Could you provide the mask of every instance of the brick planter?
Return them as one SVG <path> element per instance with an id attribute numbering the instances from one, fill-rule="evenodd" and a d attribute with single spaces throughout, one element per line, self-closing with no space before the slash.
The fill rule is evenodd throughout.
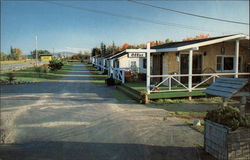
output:
<path id="1" fill-rule="evenodd" d="M 215 157 L 219 160 L 249 160 L 250 158 L 250 128 L 239 128 L 235 131 L 231 131 L 231 129 L 226 126 L 207 120 L 205 122 L 204 143 L 205 151 L 209 153 Z"/>

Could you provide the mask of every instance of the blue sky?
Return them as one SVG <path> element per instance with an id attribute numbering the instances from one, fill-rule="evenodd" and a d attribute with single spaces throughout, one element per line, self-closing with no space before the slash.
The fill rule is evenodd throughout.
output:
<path id="1" fill-rule="evenodd" d="M 109 12 L 121 15 L 137 17 L 166 24 L 162 25 L 135 20 L 131 18 L 124 18 L 80 10 L 48 3 L 48 1 L 43 2 L 39 1 L 6 1 L 2 2 L 1 11 L 1 51 L 8 53 L 11 45 L 16 48 L 20 48 L 25 54 L 29 54 L 35 47 L 35 36 L 38 35 L 38 48 L 50 50 L 54 48 L 56 52 L 61 51 L 68 51 L 89 50 L 103 42 L 111 45 L 113 40 L 117 46 L 124 43 L 135 44 L 145 43 L 151 40 L 164 40 L 168 38 L 176 41 L 203 33 L 213 36 L 219 36 L 227 34 L 244 33 L 249 35 L 249 26 L 215 21 L 188 16 L 140 5 L 126 1 L 103 1 L 68 1 L 64 0 L 55 2 L 72 6 L 81 7 Z M 172 1 L 142 1 L 144 2 L 164 7 L 192 13 L 207 16 L 218 18 L 245 22 L 249 23 L 249 8 L 248 1 L 210 1 Z"/>

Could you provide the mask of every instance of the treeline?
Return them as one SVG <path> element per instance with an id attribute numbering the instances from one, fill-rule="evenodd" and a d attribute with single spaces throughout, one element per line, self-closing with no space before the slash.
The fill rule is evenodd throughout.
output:
<path id="1" fill-rule="evenodd" d="M 12 60 L 19 60 L 26 59 L 25 55 L 24 57 L 22 51 L 18 48 L 12 48 L 11 46 L 10 50 L 10 54 L 6 54 L 3 52 L 0 53 L 0 59 L 1 61 Z"/>
<path id="2" fill-rule="evenodd" d="M 28 58 L 33 59 L 37 58 L 36 57 L 36 50 L 31 51 L 30 54 L 31 55 L 23 55 L 23 53 L 20 48 L 15 48 L 11 47 L 10 50 L 10 54 L 7 54 L 3 52 L 0 52 L 0 61 L 16 60 L 24 60 Z M 47 50 L 37 50 L 37 54 L 39 58 L 40 55 L 53 55 Z"/>
<path id="3" fill-rule="evenodd" d="M 100 45 L 100 47 L 94 47 L 91 52 L 91 56 L 100 55 L 104 56 L 117 53 L 118 52 L 122 51 L 126 49 L 133 49 L 146 48 L 146 44 L 143 43 L 141 44 L 136 45 L 125 43 L 124 44 L 120 46 L 116 46 L 114 42 L 113 41 L 112 45 L 107 45 L 102 42 Z M 154 46 L 172 42 L 170 39 L 166 39 L 165 42 L 161 41 L 150 41 L 150 46 Z"/>
<path id="4" fill-rule="evenodd" d="M 113 43 L 112 45 L 106 45 L 103 43 L 100 44 L 100 47 L 94 47 L 91 52 L 91 56 L 99 55 L 104 56 L 108 55 L 112 54 L 111 55 L 124 50 L 127 49 L 131 49 L 146 48 L 146 44 L 143 43 L 138 45 L 134 45 L 126 43 L 120 46 L 116 46 L 114 42 Z M 200 34 L 193 37 L 188 37 L 183 39 L 182 41 L 186 41 L 195 40 L 201 39 L 210 38 L 210 35 L 208 34 Z M 153 47 L 151 46 L 161 45 L 161 44 L 173 42 L 172 40 L 168 39 L 164 40 L 166 41 L 150 41 L 150 46 Z"/>

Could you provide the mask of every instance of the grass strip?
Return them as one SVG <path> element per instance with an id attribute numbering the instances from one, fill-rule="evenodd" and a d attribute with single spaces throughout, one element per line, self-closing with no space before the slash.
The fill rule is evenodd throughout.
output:
<path id="1" fill-rule="evenodd" d="M 20 70 L 14 71 L 10 73 L 12 73 L 14 74 L 15 81 L 20 81 L 37 82 L 46 81 L 50 80 L 54 80 L 62 78 L 64 75 L 70 71 L 71 71 L 72 65 L 64 65 L 61 70 L 53 71 L 53 72 L 51 71 L 47 73 L 39 72 L 41 73 L 36 72 L 34 67 L 31 67 Z M 7 79 L 7 75 L 9 72 L 5 72 L 0 74 L 0 79 L 5 80 Z"/>
<path id="2" fill-rule="evenodd" d="M 36 60 L 11 60 L 9 61 L 0 61 L 1 66 L 2 65 L 13 64 L 25 63 L 29 63 L 36 62 Z"/>

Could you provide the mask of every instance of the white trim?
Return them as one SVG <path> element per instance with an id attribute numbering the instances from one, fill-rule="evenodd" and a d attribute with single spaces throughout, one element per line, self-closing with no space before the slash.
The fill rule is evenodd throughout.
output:
<path id="1" fill-rule="evenodd" d="M 215 64 L 215 71 L 218 73 L 224 73 L 235 72 L 235 55 L 216 55 Z M 224 70 L 224 57 L 229 57 L 233 58 L 233 70 Z M 217 70 L 217 57 L 222 57 L 222 64 L 221 62 L 222 66 L 221 65 L 222 69 L 223 70 Z M 241 72 L 243 68 L 243 57 L 241 54 L 239 57 L 241 60 L 240 65 L 239 63 L 240 67 L 238 68 L 239 70 L 239 72 Z"/>
<path id="2" fill-rule="evenodd" d="M 150 75 L 151 77 L 150 69 L 151 65 L 150 67 L 150 62 L 151 62 L 150 58 L 151 54 L 150 56 L 151 53 L 150 48 L 150 43 L 147 43 L 147 67 L 146 71 L 147 69 L 146 76 L 146 89 L 148 94 L 150 94 L 150 90 L 151 92 L 150 87 Z"/>
<path id="3" fill-rule="evenodd" d="M 127 50 L 123 50 L 123 51 L 111 56 L 111 57 L 106 58 L 108 59 L 113 59 L 113 57 L 117 56 L 125 52 Z"/>
<path id="4" fill-rule="evenodd" d="M 143 49 L 139 48 L 140 49 L 126 49 L 125 51 L 129 53 L 129 52 L 140 53 L 146 53 L 147 51 L 147 49 Z M 156 49 L 151 49 L 148 51 L 152 52 L 156 52 Z"/>
<path id="5" fill-rule="evenodd" d="M 222 38 L 212 40 L 204 41 L 206 42 L 201 42 L 193 44 L 180 47 L 172 48 L 168 48 L 156 49 L 155 53 L 156 52 L 170 52 L 186 50 L 192 49 L 193 50 L 198 50 L 199 48 L 199 47 L 213 44 L 218 43 L 225 41 L 227 41 L 237 39 L 249 39 L 249 36 L 242 34 L 238 34 L 236 35 L 230 36 Z"/>
<path id="6" fill-rule="evenodd" d="M 235 73 L 236 73 L 240 72 L 239 71 L 239 40 L 236 40 L 235 43 L 235 56 L 234 63 Z M 236 74 L 235 77 L 236 78 L 238 78 L 238 75 Z"/>

